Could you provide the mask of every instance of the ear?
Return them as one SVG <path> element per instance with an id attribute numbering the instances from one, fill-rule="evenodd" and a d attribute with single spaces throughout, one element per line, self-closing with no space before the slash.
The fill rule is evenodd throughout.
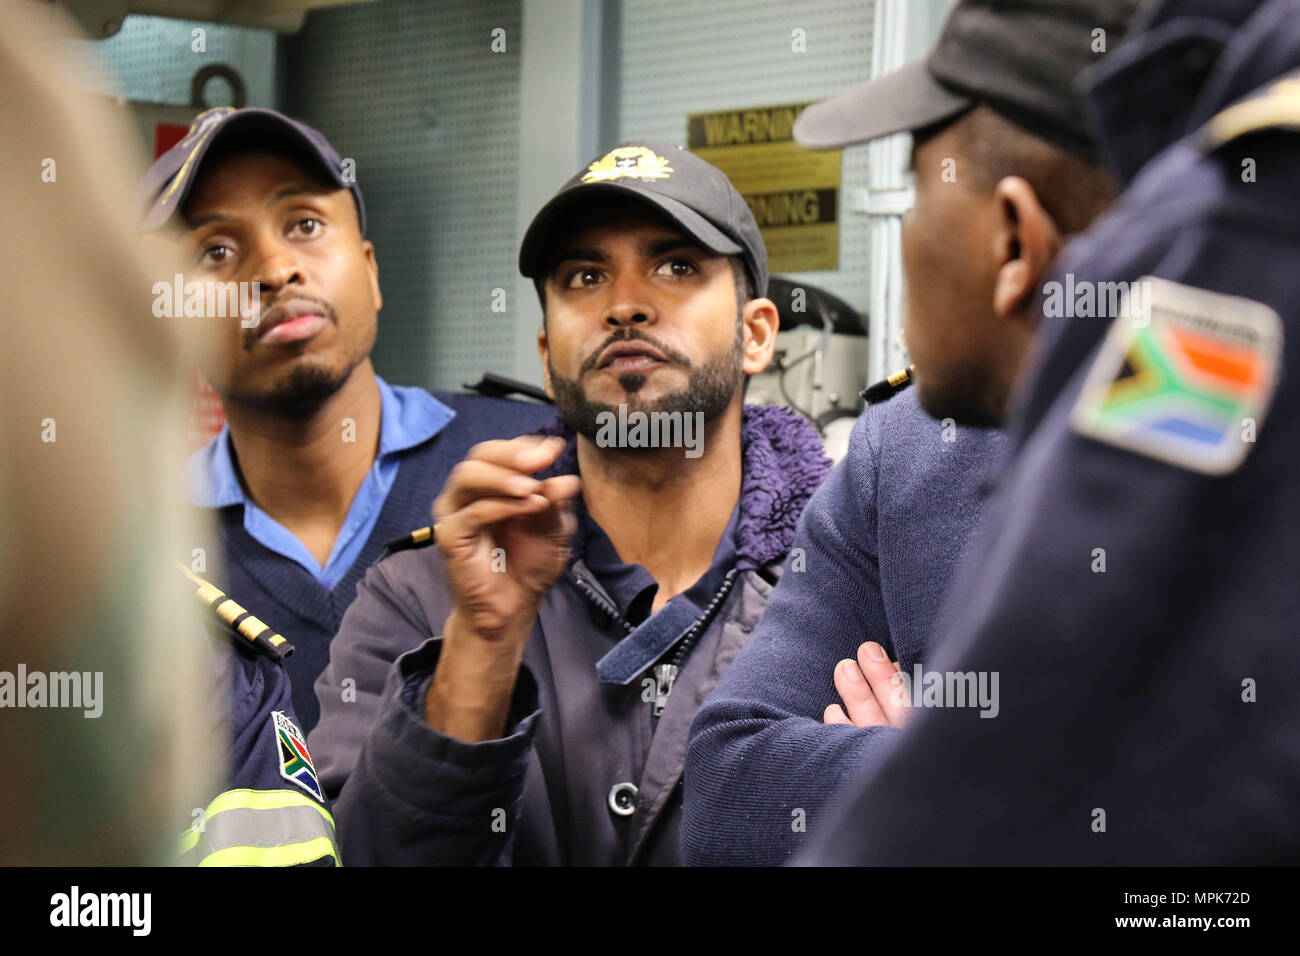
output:
<path id="1" fill-rule="evenodd" d="M 998 221 L 995 231 L 995 255 L 999 264 L 994 288 L 993 309 L 998 318 L 1014 317 L 1026 311 L 1033 300 L 1044 275 L 1063 244 L 1062 236 L 1051 216 L 1043 207 L 1033 187 L 1021 177 L 1009 176 L 999 181 L 994 190 Z"/>
<path id="2" fill-rule="evenodd" d="M 747 301 L 741 314 L 744 327 L 743 368 L 746 375 L 760 374 L 770 363 L 775 347 L 775 337 L 779 329 L 779 313 L 775 304 L 768 298 L 758 298 Z"/>
<path id="3" fill-rule="evenodd" d="M 541 363 L 543 379 L 543 387 L 547 395 L 554 398 L 551 381 L 549 357 L 549 345 L 545 326 L 538 331 L 538 337 L 537 341 L 539 356 Z"/>
<path id="4" fill-rule="evenodd" d="M 363 253 L 366 260 L 367 266 L 369 272 L 372 298 L 376 312 L 382 310 L 382 294 L 380 288 L 377 261 L 373 243 L 365 239 L 362 244 Z"/>

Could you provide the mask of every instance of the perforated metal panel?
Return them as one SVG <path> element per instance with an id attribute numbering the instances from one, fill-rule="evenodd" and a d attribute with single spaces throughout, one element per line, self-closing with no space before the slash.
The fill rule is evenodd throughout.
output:
<path id="1" fill-rule="evenodd" d="M 493 311 L 493 289 L 515 292 L 519 53 L 521 13 L 518 0 L 387 0 L 379 3 L 310 13 L 301 34 L 284 42 L 285 109 L 323 131 L 343 156 L 355 159 L 377 253 L 384 301 L 374 359 L 379 372 L 394 383 L 452 387 L 477 379 L 483 370 L 509 370 L 513 357 L 512 313 Z M 491 52 L 492 30 L 505 29 L 506 53 Z"/>
<path id="2" fill-rule="evenodd" d="M 192 75 L 204 65 L 223 63 L 235 69 L 244 81 L 248 106 L 274 107 L 276 35 L 273 31 L 132 14 L 126 18 L 119 33 L 105 40 L 73 41 L 72 48 L 77 52 L 83 84 L 103 94 L 152 103 L 189 104 Z M 209 91 L 210 101 L 224 103 L 228 85 L 221 91 L 215 79 Z M 201 29 L 204 52 L 196 52 L 194 29 Z"/>
<path id="3" fill-rule="evenodd" d="M 685 144 L 687 113 L 817 100 L 869 79 L 872 44 L 873 0 L 811 0 L 792 5 L 788 0 L 623 0 L 619 47 L 621 52 L 618 139 L 653 138 Z M 844 152 L 840 216 L 840 270 L 785 275 L 827 288 L 864 313 L 868 306 L 869 230 L 867 217 L 850 211 L 845 198 L 852 190 L 867 185 L 867 150 L 851 149 Z M 802 29 L 807 52 L 792 52 L 794 29 Z"/>

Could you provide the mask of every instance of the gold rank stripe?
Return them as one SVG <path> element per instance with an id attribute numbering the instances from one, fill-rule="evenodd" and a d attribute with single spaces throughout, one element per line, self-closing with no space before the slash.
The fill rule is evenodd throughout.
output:
<path id="1" fill-rule="evenodd" d="M 1214 116 L 1207 125 L 1206 130 L 1209 148 L 1214 149 L 1243 135 L 1264 129 L 1282 127 L 1300 128 L 1300 78 L 1289 77 L 1275 83 L 1263 95 L 1237 103 Z"/>
<path id="2" fill-rule="evenodd" d="M 293 653 L 294 647 L 283 636 L 273 631 L 267 624 L 256 617 L 218 588 L 191 571 L 183 564 L 177 565 L 196 587 L 196 597 L 217 616 L 225 626 L 245 639 L 268 656 L 278 660 Z"/>
<path id="3" fill-rule="evenodd" d="M 219 589 L 209 583 L 205 582 L 199 588 L 198 594 L 199 598 L 209 604 L 214 604 L 225 597 L 224 593 Z"/>
<path id="4" fill-rule="evenodd" d="M 388 541 L 385 546 L 386 552 L 391 554 L 396 552 L 425 546 L 433 543 L 438 525 L 436 524 L 417 529 L 401 537 Z"/>
<path id="5" fill-rule="evenodd" d="M 887 380 L 891 386 L 896 388 L 909 380 L 911 375 L 911 367 L 908 367 L 892 374 L 888 376 Z"/>
<path id="6" fill-rule="evenodd" d="M 237 625 L 238 632 L 251 641 L 256 639 L 271 628 L 255 616 L 250 615 Z"/>
<path id="7" fill-rule="evenodd" d="M 238 619 L 243 615 L 248 613 L 243 607 L 238 604 L 232 599 L 227 598 L 215 607 L 216 612 L 226 624 L 233 627 Z"/>

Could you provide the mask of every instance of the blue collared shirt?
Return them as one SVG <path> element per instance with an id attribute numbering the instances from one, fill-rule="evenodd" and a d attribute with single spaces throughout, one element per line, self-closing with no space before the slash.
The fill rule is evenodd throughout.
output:
<path id="1" fill-rule="evenodd" d="M 332 589 L 355 563 L 373 531 L 398 472 L 402 453 L 423 443 L 443 429 L 456 413 L 423 389 L 389 385 L 376 374 L 381 400 L 380 440 L 377 456 L 356 494 L 328 558 L 323 567 L 294 535 L 259 507 L 244 492 L 235 468 L 228 424 L 216 437 L 191 457 L 187 466 L 187 483 L 191 500 L 200 507 L 221 508 L 238 504 L 244 507 L 244 526 L 249 535 L 269 549 L 304 566 L 323 586 Z"/>

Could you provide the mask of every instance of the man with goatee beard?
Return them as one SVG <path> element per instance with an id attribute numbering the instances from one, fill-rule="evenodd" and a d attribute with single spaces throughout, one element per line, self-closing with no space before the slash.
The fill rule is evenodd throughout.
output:
<path id="1" fill-rule="evenodd" d="M 779 574 L 804 505 L 829 468 L 812 425 L 786 409 L 743 405 L 744 382 L 769 364 L 778 323 L 777 308 L 766 297 L 766 251 L 748 206 L 720 171 L 678 147 L 639 142 L 616 147 L 579 172 L 535 217 L 521 245 L 520 271 L 536 283 L 545 316 L 538 342 L 547 384 L 565 423 L 547 435 L 481 444 L 455 469 L 435 504 L 434 547 L 403 551 L 379 562 L 364 579 L 331 650 L 331 663 L 317 684 L 323 717 L 311 741 L 327 791 L 335 796 L 345 864 L 676 864 L 686 730 L 697 707 L 753 631 Z M 355 700 L 343 703 L 347 678 L 355 679 Z M 696 425 L 701 439 L 693 455 L 688 443 Z M 638 426 L 611 429 L 615 418 Z"/>
<path id="2" fill-rule="evenodd" d="M 384 543 L 426 523 L 431 504 L 451 468 L 477 440 L 520 435 L 555 417 L 547 406 L 389 385 L 376 374 L 370 359 L 382 304 L 375 248 L 366 237 L 366 210 L 354 174 L 319 132 L 271 110 L 221 107 L 201 113 L 182 140 L 150 166 L 141 183 L 142 227 L 181 245 L 187 274 L 156 283 L 155 314 L 187 316 L 202 344 L 195 361 L 222 400 L 228 426 L 190 460 L 190 496 L 218 527 L 218 542 L 200 541 L 184 556 L 243 606 L 293 643 L 297 651 L 284 661 L 293 687 L 293 703 L 304 729 L 314 726 L 318 710 L 311 686 L 327 661 L 327 648 L 365 570 L 383 553 Z"/>

